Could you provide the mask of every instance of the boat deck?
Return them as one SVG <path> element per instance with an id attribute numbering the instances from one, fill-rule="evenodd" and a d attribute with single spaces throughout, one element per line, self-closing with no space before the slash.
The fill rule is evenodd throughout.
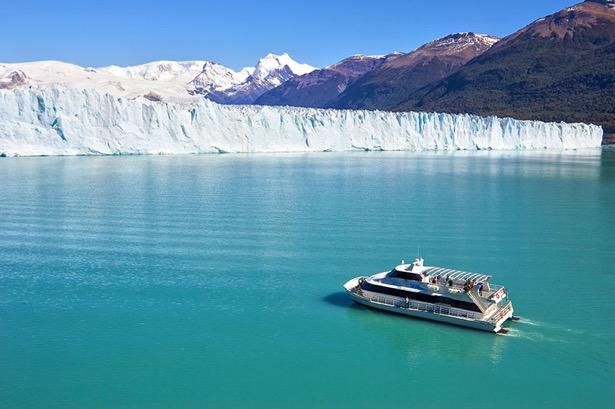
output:
<path id="1" fill-rule="evenodd" d="M 454 282 L 460 283 L 464 283 L 469 280 L 479 282 L 486 282 L 493 276 L 484 274 L 463 271 L 439 267 L 427 267 L 421 273 L 427 277 L 437 279 L 435 280 L 441 279 L 446 280 L 450 279 Z"/>

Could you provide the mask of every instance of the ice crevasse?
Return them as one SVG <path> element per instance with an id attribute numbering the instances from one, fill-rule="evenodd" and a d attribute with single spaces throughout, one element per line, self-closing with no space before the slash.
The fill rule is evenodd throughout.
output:
<path id="1" fill-rule="evenodd" d="M 78 89 L 55 86 L 45 87 L 32 86 L 0 91 L 0 153 L 7 156 L 22 155 L 137 154 L 163 154 L 233 152 L 288 152 L 374 150 L 442 150 L 575 149 L 601 146 L 602 127 L 578 123 L 551 123 L 459 114 L 316 109 L 283 107 L 221 105 L 204 99 L 188 103 L 151 101 L 145 98 L 127 99 L 92 89 Z"/>

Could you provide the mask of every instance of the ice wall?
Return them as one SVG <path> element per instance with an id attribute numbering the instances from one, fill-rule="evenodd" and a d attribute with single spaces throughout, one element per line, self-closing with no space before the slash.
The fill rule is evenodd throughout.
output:
<path id="1" fill-rule="evenodd" d="M 91 89 L 53 87 L 26 87 L 0 91 L 0 153 L 8 155 L 147 154 L 226 152 L 288 152 L 366 150 L 441 150 L 510 149 L 571 149 L 601 146 L 602 130 L 599 126 L 583 124 L 549 123 L 467 115 L 410 112 L 406 113 L 273 107 L 220 105 L 207 100 L 191 104 L 155 102 L 142 98 L 130 100 Z"/>

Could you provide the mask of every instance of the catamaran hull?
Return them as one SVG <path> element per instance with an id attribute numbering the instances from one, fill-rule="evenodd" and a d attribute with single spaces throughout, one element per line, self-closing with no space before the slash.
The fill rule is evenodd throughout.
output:
<path id="1" fill-rule="evenodd" d="M 347 292 L 355 302 L 369 307 L 404 315 L 414 317 L 456 325 L 490 332 L 500 332 L 502 329 L 502 324 L 513 316 L 513 311 L 512 309 L 495 323 L 484 321 L 458 317 L 455 317 L 423 311 L 404 308 L 396 306 L 373 301 L 350 290 L 345 286 Z"/>

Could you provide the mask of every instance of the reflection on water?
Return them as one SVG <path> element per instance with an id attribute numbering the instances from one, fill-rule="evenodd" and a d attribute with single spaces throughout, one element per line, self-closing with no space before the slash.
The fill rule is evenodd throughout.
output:
<path id="1" fill-rule="evenodd" d="M 408 317 L 397 314 L 379 310 L 353 303 L 352 307 L 348 306 L 347 316 L 367 330 L 370 335 L 384 339 L 391 347 L 402 352 L 406 355 L 409 369 L 416 369 L 416 363 L 433 360 L 442 360 L 446 362 L 450 360 L 473 360 L 488 359 L 494 364 L 498 362 L 508 340 L 496 334 L 413 317 Z"/>

